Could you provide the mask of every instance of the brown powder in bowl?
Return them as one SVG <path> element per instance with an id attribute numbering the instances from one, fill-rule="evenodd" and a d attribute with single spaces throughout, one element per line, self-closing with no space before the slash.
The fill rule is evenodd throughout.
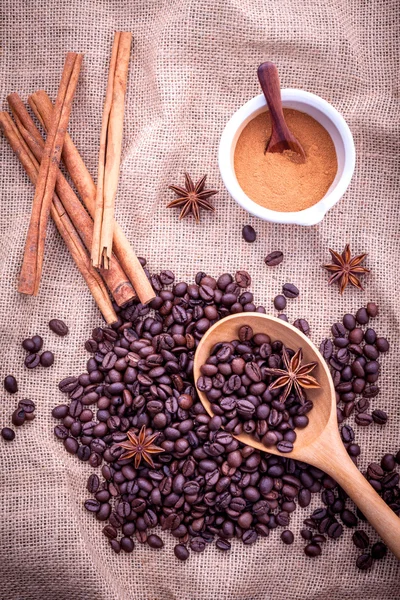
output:
<path id="1" fill-rule="evenodd" d="M 289 152 L 281 154 L 265 152 L 266 145 L 271 135 L 271 125 L 269 111 L 262 112 L 249 122 L 240 134 L 235 150 L 234 167 L 239 184 L 247 196 L 260 205 L 269 209 L 282 212 L 301 211 L 317 203 L 327 192 L 335 177 L 337 170 L 337 159 L 333 141 L 325 128 L 309 115 L 296 110 L 284 109 L 285 119 L 289 128 L 302 145 L 306 155 L 306 161 L 302 165 L 294 161 Z"/>

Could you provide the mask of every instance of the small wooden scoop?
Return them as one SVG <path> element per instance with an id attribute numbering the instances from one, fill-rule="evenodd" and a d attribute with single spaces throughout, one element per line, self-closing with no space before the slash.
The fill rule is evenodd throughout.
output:
<path id="1" fill-rule="evenodd" d="M 340 438 L 337 421 L 335 390 L 327 364 L 319 352 L 309 339 L 296 328 L 274 317 L 258 313 L 238 313 L 225 318 L 213 325 L 202 338 L 196 351 L 194 362 L 194 376 L 196 384 L 201 374 L 200 369 L 210 355 L 212 349 L 216 343 L 232 341 L 238 337 L 239 328 L 244 325 L 250 325 L 255 333 L 266 333 L 274 340 L 278 339 L 292 349 L 303 348 L 304 363 L 318 362 L 314 375 L 321 387 L 317 389 L 307 390 L 307 395 L 314 405 L 312 410 L 308 413 L 309 423 L 305 429 L 296 429 L 297 437 L 292 452 L 283 454 L 277 450 L 276 446 L 266 447 L 249 434 L 234 436 L 241 442 L 262 451 L 305 462 L 322 470 L 333 478 L 353 500 L 396 557 L 400 560 L 400 519 L 381 498 L 351 460 Z M 197 389 L 201 401 L 209 415 L 213 415 L 210 403 L 205 394 Z"/>
<path id="2" fill-rule="evenodd" d="M 305 163 L 305 153 L 301 145 L 295 136 L 290 131 L 285 121 L 282 107 L 279 76 L 276 66 L 271 62 L 264 62 L 259 66 L 257 71 L 260 84 L 268 105 L 269 111 L 271 116 L 272 130 L 271 138 L 267 144 L 265 152 L 280 153 L 289 150 L 297 154 L 295 162 Z"/>

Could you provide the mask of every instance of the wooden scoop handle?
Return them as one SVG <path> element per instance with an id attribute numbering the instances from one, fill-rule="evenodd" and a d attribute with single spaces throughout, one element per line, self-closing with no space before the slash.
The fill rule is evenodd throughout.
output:
<path id="1" fill-rule="evenodd" d="M 258 68 L 257 74 L 263 92 L 267 102 L 269 110 L 271 114 L 272 128 L 276 128 L 281 129 L 282 133 L 281 137 L 287 137 L 288 129 L 284 118 L 281 97 L 281 93 L 279 76 L 277 68 L 275 64 L 271 62 L 263 62 Z"/>
<path id="2" fill-rule="evenodd" d="M 315 466 L 319 467 L 336 480 L 355 503 L 396 557 L 400 560 L 400 518 L 389 507 L 373 488 L 351 460 L 342 443 L 337 443 L 327 451 L 318 453 L 318 459 L 314 461 Z"/>

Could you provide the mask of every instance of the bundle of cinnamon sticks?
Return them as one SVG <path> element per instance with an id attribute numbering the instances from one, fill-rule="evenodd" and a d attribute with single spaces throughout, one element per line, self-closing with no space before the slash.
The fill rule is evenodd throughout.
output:
<path id="1" fill-rule="evenodd" d="M 75 53 L 67 54 L 56 101 L 54 106 L 45 91 L 39 91 L 28 97 L 28 103 L 47 134 L 45 141 L 18 94 L 10 94 L 7 98 L 15 123 L 7 112 L 0 112 L 0 126 L 34 186 L 35 190 L 18 287 L 21 293 L 37 296 L 42 271 L 47 223 L 50 214 L 107 323 L 112 324 L 118 320 L 109 293 L 117 305 L 122 306 L 137 296 L 143 304 L 150 302 L 155 295 L 148 278 L 122 230 L 114 220 L 114 206 L 120 166 L 124 105 L 131 40 L 131 33 L 116 32 L 112 53 L 100 144 L 98 182 L 97 188 L 67 130 L 73 100 L 83 56 Z M 76 194 L 58 168 L 61 157 L 76 189 Z"/>

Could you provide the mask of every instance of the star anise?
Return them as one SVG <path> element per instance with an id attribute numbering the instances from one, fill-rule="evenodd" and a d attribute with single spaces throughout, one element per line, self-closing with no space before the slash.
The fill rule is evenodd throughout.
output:
<path id="1" fill-rule="evenodd" d="M 127 434 L 129 441 L 116 444 L 128 451 L 120 456 L 120 460 L 130 459 L 134 457 L 134 464 L 135 468 L 138 468 L 141 462 L 142 458 L 150 465 L 154 468 L 154 464 L 150 454 L 157 454 L 165 451 L 153 443 L 159 435 L 159 431 L 150 435 L 146 435 L 146 428 L 143 424 L 138 436 L 133 430 L 129 430 Z"/>
<path id="2" fill-rule="evenodd" d="M 340 293 L 342 294 L 349 283 L 361 290 L 364 290 L 358 276 L 370 272 L 367 268 L 360 266 L 367 256 L 365 253 L 351 258 L 351 253 L 349 244 L 346 245 L 341 255 L 329 248 L 333 260 L 333 264 L 324 265 L 324 268 L 333 273 L 330 278 L 328 283 L 338 282 L 340 286 Z"/>
<path id="3" fill-rule="evenodd" d="M 194 184 L 190 176 L 185 172 L 185 188 L 173 185 L 169 186 L 169 189 L 173 190 L 177 195 L 178 197 L 167 205 L 167 208 L 182 207 L 179 219 L 182 219 L 188 215 L 193 213 L 196 223 L 200 222 L 200 208 L 214 212 L 215 212 L 215 208 L 208 200 L 208 198 L 218 193 L 218 190 L 208 190 L 204 188 L 207 175 L 204 176 Z"/>
<path id="4" fill-rule="evenodd" d="M 301 348 L 290 358 L 285 346 L 282 351 L 283 362 L 287 370 L 275 368 L 266 368 L 265 372 L 270 375 L 277 378 L 269 385 L 269 390 L 284 388 L 280 400 L 283 404 L 288 397 L 292 389 L 294 389 L 301 403 L 305 403 L 306 397 L 303 389 L 319 388 L 320 386 L 316 379 L 309 374 L 316 368 L 317 362 L 301 365 L 303 355 Z"/>

